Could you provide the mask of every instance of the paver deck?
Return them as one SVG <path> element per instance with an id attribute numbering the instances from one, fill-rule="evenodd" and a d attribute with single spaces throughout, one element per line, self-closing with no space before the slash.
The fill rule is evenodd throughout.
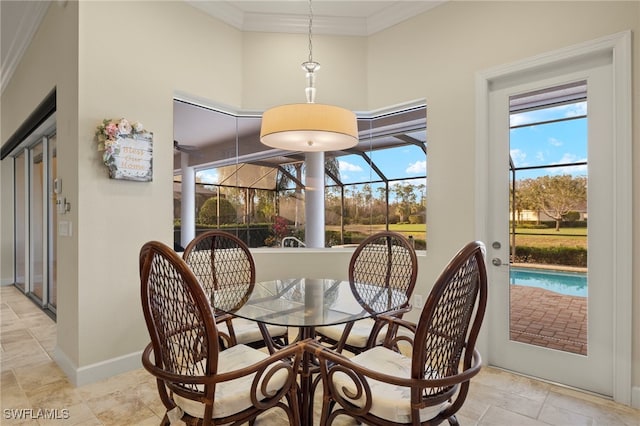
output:
<path id="1" fill-rule="evenodd" d="M 538 288 L 515 285 L 510 285 L 511 304 L 510 315 L 510 336 L 511 340 L 584 355 L 587 355 L 587 298 L 574 296 L 562 295 L 551 291 Z"/>

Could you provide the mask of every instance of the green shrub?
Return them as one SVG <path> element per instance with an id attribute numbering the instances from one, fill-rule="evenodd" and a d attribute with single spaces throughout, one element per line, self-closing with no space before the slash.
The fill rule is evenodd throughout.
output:
<path id="1" fill-rule="evenodd" d="M 198 216 L 198 223 L 205 225 L 216 225 L 218 222 L 218 197 L 211 197 L 201 206 Z M 236 211 L 231 202 L 221 197 L 219 201 L 220 217 L 220 224 L 228 224 L 235 223 L 237 219 Z"/>
<path id="2" fill-rule="evenodd" d="M 421 224 L 425 223 L 424 217 L 425 216 L 421 214 L 419 215 L 411 215 L 408 217 L 409 223 L 410 224 Z"/>
<path id="3" fill-rule="evenodd" d="M 573 247 L 542 247 L 520 246 L 516 246 L 516 250 L 514 263 L 530 263 L 560 265 L 582 267 L 587 267 L 587 250 L 583 248 Z"/>
<path id="4" fill-rule="evenodd" d="M 575 211 L 570 211 L 563 216 L 563 221 L 570 222 L 575 222 L 579 220 L 580 218 L 580 213 Z"/>
<path id="5" fill-rule="evenodd" d="M 517 227 L 524 229 L 548 229 L 549 227 L 545 224 L 525 223 L 521 223 L 523 224 L 518 224 Z"/>

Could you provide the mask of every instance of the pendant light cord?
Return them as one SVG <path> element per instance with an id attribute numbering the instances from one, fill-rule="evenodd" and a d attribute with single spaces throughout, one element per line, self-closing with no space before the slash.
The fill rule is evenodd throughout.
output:
<path id="1" fill-rule="evenodd" d="M 312 43 L 312 35 L 313 15 L 312 0 L 309 0 L 309 17 L 308 38 L 308 42 L 309 52 L 308 61 L 309 63 L 313 63 L 313 59 L 312 52 L 313 48 Z"/>
<path id="2" fill-rule="evenodd" d="M 315 84 L 315 71 L 320 70 L 320 64 L 313 61 L 312 29 L 313 21 L 313 15 L 312 0 L 309 0 L 309 16 L 308 39 L 308 46 L 309 50 L 308 61 L 302 63 L 302 68 L 306 71 L 307 85 L 305 92 L 307 100 L 307 103 L 315 103 L 315 98 L 316 90 L 314 86 Z"/>

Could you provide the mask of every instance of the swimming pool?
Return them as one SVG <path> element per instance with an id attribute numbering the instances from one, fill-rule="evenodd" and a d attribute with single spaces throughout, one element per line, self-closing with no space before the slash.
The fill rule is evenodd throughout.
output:
<path id="1" fill-rule="evenodd" d="M 542 288 L 548 290 L 565 295 L 587 297 L 587 273 L 578 273 L 558 271 L 554 271 L 526 268 L 516 268 L 512 267 L 510 270 L 510 283 L 513 285 L 518 285 Z"/>

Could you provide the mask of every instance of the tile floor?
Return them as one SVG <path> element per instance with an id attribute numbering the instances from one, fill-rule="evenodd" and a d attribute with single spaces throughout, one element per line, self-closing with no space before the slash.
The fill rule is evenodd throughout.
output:
<path id="1" fill-rule="evenodd" d="M 0 425 L 158 425 L 164 413 L 164 408 L 158 399 L 154 381 L 145 370 L 139 369 L 88 385 L 79 387 L 72 386 L 52 359 L 56 338 L 56 327 L 53 321 L 13 287 L 0 287 L 1 324 L 0 335 L 1 378 Z M 461 425 L 493 425 L 526 426 L 545 425 L 640 426 L 640 411 L 591 395 L 508 373 L 494 368 L 485 367 L 472 383 L 470 394 L 458 418 Z M 287 424 L 280 411 L 272 411 L 257 420 L 256 425 L 265 426 Z M 59 419 L 18 419 L 14 416 L 19 413 L 30 417 L 38 417 L 38 409 L 45 409 Z M 349 419 L 339 419 L 334 423 L 339 426 L 354 425 Z"/>

